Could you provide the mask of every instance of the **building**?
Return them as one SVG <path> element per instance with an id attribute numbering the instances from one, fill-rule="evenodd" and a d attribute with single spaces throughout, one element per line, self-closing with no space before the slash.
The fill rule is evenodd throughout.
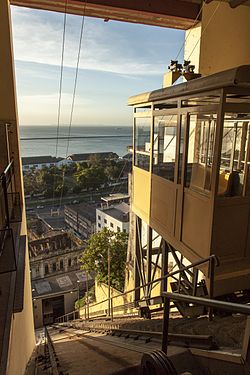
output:
<path id="1" fill-rule="evenodd" d="M 66 160 L 73 162 L 81 163 L 82 162 L 87 162 L 91 161 L 91 158 L 96 157 L 100 160 L 118 160 L 119 158 L 119 157 L 116 153 L 112 152 L 99 152 L 95 153 L 91 153 L 75 154 L 69 155 Z"/>
<path id="2" fill-rule="evenodd" d="M 124 202 L 127 203 L 128 203 L 130 198 L 129 194 L 119 193 L 112 193 L 114 194 L 110 194 L 107 196 L 101 197 L 101 202 L 102 207 L 108 207 L 111 205 L 112 205 Z"/>
<path id="3" fill-rule="evenodd" d="M 129 213 L 130 207 L 127 203 L 123 202 L 122 203 L 114 205 L 107 207 L 96 209 L 96 230 L 99 231 L 106 227 L 111 230 L 115 232 L 122 232 L 129 233 Z"/>
<path id="4" fill-rule="evenodd" d="M 59 166 L 59 164 L 58 163 L 64 159 L 60 157 L 44 156 L 35 156 L 33 157 L 22 157 L 22 168 L 23 172 L 27 172 L 34 169 L 36 170 L 40 170 L 41 169 L 55 166 Z"/>
<path id="5" fill-rule="evenodd" d="M 69 205 L 64 206 L 64 215 L 66 224 L 70 228 L 78 235 L 83 239 L 88 239 L 90 235 L 96 232 L 96 206 L 92 205 L 89 205 L 85 203 L 79 203 L 81 204 Z"/>
<path id="6" fill-rule="evenodd" d="M 76 300 L 83 295 L 86 289 L 86 276 L 85 271 L 80 271 L 80 264 L 79 260 L 86 244 L 71 234 L 64 232 L 53 233 L 47 233 L 46 237 L 37 239 L 29 242 L 29 249 L 34 312 L 34 320 L 36 329 L 46 324 L 51 323 L 58 317 L 74 310 L 74 305 Z"/>

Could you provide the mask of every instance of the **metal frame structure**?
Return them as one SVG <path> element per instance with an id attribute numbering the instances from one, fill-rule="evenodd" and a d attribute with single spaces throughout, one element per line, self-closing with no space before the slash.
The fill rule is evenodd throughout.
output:
<path id="1" fill-rule="evenodd" d="M 250 174 L 249 170 L 250 156 L 250 66 L 242 66 L 206 77 L 196 79 L 177 85 L 134 96 L 129 99 L 128 104 L 134 106 L 133 185 L 132 210 L 135 214 L 162 237 L 177 262 L 182 264 L 182 256 L 193 262 L 214 253 L 221 261 L 215 277 L 215 295 L 220 296 L 249 288 L 250 248 L 248 241 L 248 232 L 250 201 L 249 188 Z M 159 135 L 155 131 L 157 124 L 163 121 L 166 125 L 175 116 L 175 152 L 172 163 L 161 161 L 160 174 L 155 172 L 155 164 L 157 160 L 159 149 L 155 149 L 155 143 Z M 237 126 L 234 135 L 234 144 L 231 148 L 230 165 L 222 168 L 223 155 L 222 147 L 227 121 L 241 121 L 241 148 L 237 155 L 235 145 L 237 134 Z M 209 140 L 213 135 L 213 143 L 207 147 L 204 157 L 209 163 L 189 162 L 189 150 L 193 151 L 196 159 L 199 145 L 197 140 L 201 133 L 201 124 L 197 121 L 210 123 L 211 115 L 215 132 L 211 133 L 209 124 Z M 181 284 L 191 282 L 192 287 L 191 295 L 196 295 L 197 283 L 197 274 L 181 277 Z M 190 147 L 190 135 L 195 130 L 195 144 Z M 139 279 L 135 268 L 135 284 L 137 287 Z M 208 270 L 203 267 L 202 271 L 209 280 Z M 237 189 L 241 189 L 239 194 L 235 189 L 235 176 L 237 180 Z M 169 167 L 173 168 L 172 177 L 169 178 Z M 175 255 L 176 251 L 182 255 L 178 260 Z M 142 144 L 140 144 L 140 135 L 142 135 Z M 141 254 L 136 250 L 137 257 Z M 151 266 L 147 265 L 148 271 Z"/>

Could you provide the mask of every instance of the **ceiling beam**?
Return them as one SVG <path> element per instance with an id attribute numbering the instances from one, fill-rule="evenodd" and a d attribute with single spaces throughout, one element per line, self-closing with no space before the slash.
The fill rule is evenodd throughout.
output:
<path id="1" fill-rule="evenodd" d="M 244 4 L 244 3 L 248 1 L 246 0 L 230 0 L 229 3 L 231 8 L 235 8 L 239 6 L 240 5 Z"/>
<path id="2" fill-rule="evenodd" d="M 86 2 L 83 0 L 68 0 L 67 5 L 67 13 L 79 15 L 83 15 L 83 9 L 86 16 L 102 18 L 106 20 L 113 20 L 136 23 L 180 29 L 187 29 L 194 25 L 196 19 L 200 9 L 200 3 L 183 0 L 87 0 Z M 58 12 L 65 12 L 65 0 L 9 0 L 12 5 Z"/>

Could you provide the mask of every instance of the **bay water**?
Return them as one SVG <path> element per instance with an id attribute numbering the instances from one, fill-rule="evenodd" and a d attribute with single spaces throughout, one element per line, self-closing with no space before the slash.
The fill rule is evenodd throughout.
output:
<path id="1" fill-rule="evenodd" d="M 21 157 L 34 156 L 41 156 L 48 155 L 61 157 L 65 157 L 71 154 L 95 152 L 107 152 L 111 151 L 116 153 L 120 156 L 127 154 L 127 146 L 132 145 L 132 126 L 75 126 L 71 128 L 69 144 L 68 143 L 68 126 L 60 126 L 58 134 L 59 136 L 57 147 L 56 146 L 57 140 L 57 126 L 42 126 L 20 126 L 21 150 Z M 66 155 L 67 147 L 68 146 L 68 154 Z M 56 149 L 57 148 L 57 156 L 56 153 Z"/>

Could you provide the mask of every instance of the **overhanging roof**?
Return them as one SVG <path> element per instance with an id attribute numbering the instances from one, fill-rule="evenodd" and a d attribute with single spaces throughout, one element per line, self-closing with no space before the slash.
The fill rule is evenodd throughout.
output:
<path id="1" fill-rule="evenodd" d="M 85 14 L 86 16 L 102 18 L 106 20 L 114 20 L 137 23 L 181 29 L 187 29 L 194 25 L 194 23 L 199 13 L 201 1 L 190 0 L 85 0 L 67 0 L 67 13 L 79 15 Z M 10 4 L 30 8 L 47 10 L 59 12 L 65 12 L 65 4 L 66 0 L 10 0 Z"/>

